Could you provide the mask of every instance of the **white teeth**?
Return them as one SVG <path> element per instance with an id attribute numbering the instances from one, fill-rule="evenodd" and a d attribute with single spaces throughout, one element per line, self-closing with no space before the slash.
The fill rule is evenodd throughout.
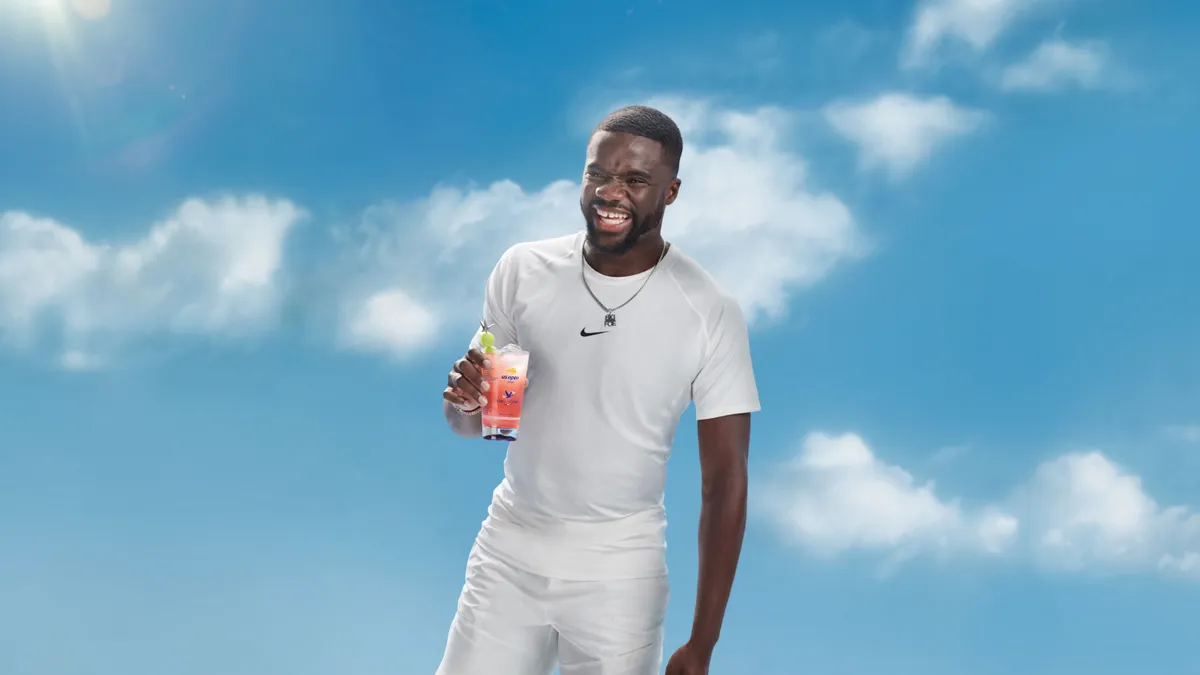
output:
<path id="1" fill-rule="evenodd" d="M 596 212 L 602 219 L 617 222 L 623 221 L 629 217 L 628 214 L 621 212 L 613 211 L 597 208 Z"/>

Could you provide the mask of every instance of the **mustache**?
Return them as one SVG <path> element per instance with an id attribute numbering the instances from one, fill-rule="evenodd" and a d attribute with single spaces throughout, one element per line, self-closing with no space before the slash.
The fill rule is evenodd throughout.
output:
<path id="1" fill-rule="evenodd" d="M 590 209 L 598 207 L 605 208 L 617 209 L 629 212 L 633 218 L 637 216 L 637 211 L 630 206 L 626 206 L 616 201 L 610 201 L 596 198 L 590 201 L 587 207 Z"/>

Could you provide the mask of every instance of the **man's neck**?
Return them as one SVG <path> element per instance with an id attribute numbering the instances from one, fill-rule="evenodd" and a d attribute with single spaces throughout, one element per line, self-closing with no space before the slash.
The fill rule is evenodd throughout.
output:
<path id="1" fill-rule="evenodd" d="M 620 254 L 609 253 L 593 247 L 585 241 L 584 256 L 589 266 L 604 276 L 617 277 L 632 276 L 647 271 L 656 265 L 664 253 L 664 248 L 668 246 L 659 233 L 655 232 L 643 236 L 632 249 Z"/>

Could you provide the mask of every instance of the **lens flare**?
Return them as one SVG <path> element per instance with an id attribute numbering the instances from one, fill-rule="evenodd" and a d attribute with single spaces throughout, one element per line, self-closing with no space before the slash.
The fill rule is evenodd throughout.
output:
<path id="1" fill-rule="evenodd" d="M 92 21 L 100 20 L 108 16 L 111 10 L 111 0 L 71 0 L 71 4 L 72 8 L 79 17 L 85 20 Z"/>
<path id="2" fill-rule="evenodd" d="M 110 14 L 112 7 L 112 0 L 17 0 L 17 8 L 23 8 L 38 15 L 44 20 L 48 22 L 58 23 L 66 20 L 71 12 L 81 19 L 88 21 L 96 21 L 104 19 Z"/>

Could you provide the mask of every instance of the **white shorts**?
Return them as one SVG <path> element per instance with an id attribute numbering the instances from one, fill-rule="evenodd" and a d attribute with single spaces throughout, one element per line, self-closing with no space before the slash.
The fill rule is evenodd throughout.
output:
<path id="1" fill-rule="evenodd" d="M 437 675 L 550 675 L 557 664 L 562 675 L 658 675 L 663 655 L 662 632 L 669 592 L 667 577 L 613 581 L 566 581 L 546 578 L 517 569 L 483 552 L 477 543 L 470 553 L 464 585 Z"/>

